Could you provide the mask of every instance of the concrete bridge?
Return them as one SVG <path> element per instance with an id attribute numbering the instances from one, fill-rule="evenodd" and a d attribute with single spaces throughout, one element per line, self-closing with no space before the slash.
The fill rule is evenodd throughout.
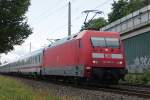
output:
<path id="1" fill-rule="evenodd" d="M 145 70 L 150 69 L 150 5 L 147 6 L 130 14 L 104 27 L 99 30 L 102 31 L 113 31 L 120 32 L 121 34 L 121 39 L 123 40 L 125 48 L 127 63 L 127 67 L 129 71 L 129 72 L 134 73 L 142 73 L 144 69 Z"/>

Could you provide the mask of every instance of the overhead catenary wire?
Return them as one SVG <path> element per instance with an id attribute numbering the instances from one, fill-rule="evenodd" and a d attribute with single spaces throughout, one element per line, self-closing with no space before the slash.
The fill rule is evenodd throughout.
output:
<path id="1" fill-rule="evenodd" d="M 93 10 L 97 10 L 95 9 L 102 7 L 111 2 L 112 2 L 112 0 L 108 0 L 100 4 L 93 8 Z M 81 13 L 79 14 L 75 17 L 74 17 L 72 21 L 76 20 L 76 21 L 84 18 L 82 16 L 81 18 Z M 103 13 L 104 15 L 106 14 L 104 13 Z M 73 26 L 73 25 L 72 24 L 72 26 Z"/>
<path id="2" fill-rule="evenodd" d="M 112 0 L 108 0 L 100 4 L 93 8 L 94 9 L 96 9 L 102 7 L 107 4 L 111 2 L 112 2 Z M 81 13 L 76 16 L 77 17 L 72 18 L 72 21 L 75 21 L 76 19 L 76 21 L 82 18 L 81 15 Z M 67 26 L 67 24 L 65 25 L 63 25 L 55 29 L 57 30 L 52 32 L 56 33 L 54 32 L 59 31 L 57 29 L 61 28 L 61 29 Z M 72 24 L 71 26 L 73 26 Z"/>
<path id="3" fill-rule="evenodd" d="M 111 1 L 113 0 L 108 0 L 100 4 L 93 8 L 93 10 L 98 9 L 96 8 L 102 7 Z M 80 15 L 81 17 L 81 12 L 79 15 L 72 19 L 75 20 L 81 18 Z"/>
<path id="4" fill-rule="evenodd" d="M 37 21 L 37 24 L 35 23 L 37 25 L 41 23 L 41 21 L 42 20 L 42 22 L 48 18 L 54 15 L 54 14 L 58 14 L 58 11 L 59 13 L 62 9 L 67 8 L 67 4 L 64 5 L 52 11 L 50 12 L 52 13 L 47 13 L 45 17 L 44 15 L 44 19 L 41 19 L 40 21 Z M 102 7 L 111 1 L 113 0 L 108 0 L 100 4 L 93 8 L 94 9 L 96 9 Z M 84 18 L 81 16 L 81 13 L 79 14 L 73 18 L 72 17 L 72 21 L 76 21 L 82 19 Z M 62 25 L 60 26 L 53 30 L 55 31 L 51 32 L 54 33 L 57 31 L 59 30 L 57 29 L 60 29 L 61 27 L 61 29 L 67 26 L 67 24 Z M 62 16 L 65 14 L 62 14 L 61 17 L 65 17 L 68 15 Z M 72 2 L 76 2 L 77 1 L 73 0 Z M 63 11 L 62 13 L 64 13 Z M 72 24 L 72 26 L 73 26 L 73 25 Z"/>
<path id="5" fill-rule="evenodd" d="M 37 20 L 36 21 L 34 24 L 36 24 L 36 25 L 41 23 L 41 20 L 43 23 L 43 21 L 57 13 L 68 6 L 65 6 L 68 4 L 66 4 L 61 7 L 52 11 L 53 12 L 47 13 L 44 17 L 43 15 L 43 19 Z"/>
<path id="6" fill-rule="evenodd" d="M 33 23 L 34 25 L 39 25 L 41 22 L 44 22 L 47 18 L 52 17 L 53 15 L 61 11 L 62 9 L 67 8 L 68 4 L 66 4 L 62 6 L 57 9 L 56 9 L 50 12 L 48 11 L 49 9 L 46 10 L 45 12 L 41 13 L 38 17 L 34 19 Z M 60 13 L 61 17 L 66 17 L 67 15 L 63 16 L 64 15 L 64 12 Z M 77 2 L 77 0 L 70 0 L 71 3 L 74 3 Z M 44 19 L 39 19 L 42 16 L 44 15 Z M 45 16 L 45 15 L 47 15 Z M 48 12 L 48 13 L 47 12 Z M 45 13 L 46 13 L 46 14 Z M 62 14 L 62 15 L 61 14 Z M 39 19 L 39 20 L 38 20 Z M 35 22 L 34 21 L 35 21 Z"/>
<path id="7" fill-rule="evenodd" d="M 37 18 L 34 18 L 34 21 L 33 22 L 35 21 L 35 23 L 33 23 L 37 25 L 37 24 L 39 24 L 48 18 L 61 11 L 61 10 L 63 10 L 64 8 L 67 8 L 68 4 L 65 4 L 62 6 L 54 10 L 49 11 L 50 9 L 49 7 L 47 10 L 46 10 L 42 13 Z M 73 3 L 76 2 L 77 0 L 70 0 L 70 2 L 71 2 Z M 43 19 L 40 19 L 40 17 L 43 17 L 44 14 L 44 20 Z M 60 13 L 63 14 L 64 12 Z M 59 0 L 59 3 L 60 3 L 60 0 Z M 63 0 L 61 0 L 62 2 Z M 65 17 L 65 16 L 62 16 Z M 58 2 L 58 1 L 57 1 Z M 51 8 L 52 9 L 52 8 Z M 39 20 L 38 19 L 39 19 Z"/>
<path id="8" fill-rule="evenodd" d="M 111 1 L 113 0 L 108 0 L 104 2 L 95 7 L 94 9 L 96 9 L 105 5 Z"/>
<path id="9" fill-rule="evenodd" d="M 48 7 L 47 9 L 34 18 L 34 20 L 38 20 L 40 18 L 44 15 L 48 13 L 49 13 L 49 10 L 51 12 L 53 10 L 50 10 L 54 8 L 50 8 Z M 58 1 L 60 4 L 60 0 L 59 0 L 55 3 L 58 4 Z M 61 0 L 61 1 L 62 1 L 63 0 Z"/>

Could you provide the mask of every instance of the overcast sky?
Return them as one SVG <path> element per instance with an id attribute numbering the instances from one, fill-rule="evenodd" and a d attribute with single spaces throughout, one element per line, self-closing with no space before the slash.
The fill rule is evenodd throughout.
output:
<path id="1" fill-rule="evenodd" d="M 31 50 L 34 51 L 40 48 L 41 48 L 49 43 L 47 39 L 56 39 L 61 38 L 67 36 L 67 24 L 68 18 L 67 20 L 68 14 L 68 4 L 69 0 L 31 0 L 31 5 L 29 8 L 29 10 L 26 15 L 28 20 L 28 24 L 33 28 L 33 34 L 29 36 L 21 46 L 15 46 L 15 50 L 14 50 L 6 55 L 4 55 L 3 53 L 2 58 L 3 63 L 6 59 L 7 62 L 13 61 L 26 54 L 30 52 L 30 42 L 31 44 Z M 104 12 L 105 13 L 97 16 L 98 18 L 99 16 L 107 18 L 107 14 L 111 11 L 111 5 L 113 1 L 114 0 L 70 0 L 71 4 L 71 8 L 72 26 L 72 34 L 74 34 L 78 32 L 83 24 L 85 18 L 85 14 L 82 13 L 83 11 L 92 9 L 99 10 Z"/>

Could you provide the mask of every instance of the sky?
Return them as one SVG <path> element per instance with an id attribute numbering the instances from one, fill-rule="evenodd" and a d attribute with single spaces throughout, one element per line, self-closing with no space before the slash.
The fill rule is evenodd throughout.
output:
<path id="1" fill-rule="evenodd" d="M 33 34 L 28 37 L 23 44 L 19 46 L 15 46 L 15 49 L 7 54 L 2 54 L 1 57 L 2 58 L 1 61 L 3 62 L 7 61 L 8 62 L 16 61 L 15 60 L 20 58 L 21 57 L 30 53 L 30 43 L 31 45 L 31 51 L 33 51 L 37 50 L 46 46 L 51 43 L 47 40 L 50 39 L 60 39 L 67 36 L 68 28 L 67 24 L 68 22 L 68 2 L 70 1 L 71 3 L 71 34 L 74 34 L 78 32 L 83 24 L 86 16 L 86 14 L 82 13 L 83 11 L 88 10 L 99 10 L 103 12 L 103 14 L 95 16 L 98 17 L 105 17 L 107 20 L 107 16 L 110 11 L 112 6 L 111 5 L 113 2 L 113 0 L 35 0 L 31 0 L 31 4 L 26 14 L 28 23 L 31 27 L 33 30 Z M 88 19 L 90 19 L 92 17 L 93 13 L 91 13 Z"/>

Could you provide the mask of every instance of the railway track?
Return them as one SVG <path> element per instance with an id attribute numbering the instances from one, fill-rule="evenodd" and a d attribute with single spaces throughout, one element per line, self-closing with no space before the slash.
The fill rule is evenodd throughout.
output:
<path id="1" fill-rule="evenodd" d="M 150 86 L 138 85 L 129 85 L 131 84 L 126 85 L 128 84 L 124 85 L 120 84 L 116 85 L 101 85 L 93 84 L 89 86 L 79 86 L 80 89 L 81 87 L 86 89 L 99 91 L 110 92 L 116 94 L 120 94 L 130 96 L 135 96 L 141 98 L 147 99 L 150 100 Z"/>
<path id="2" fill-rule="evenodd" d="M 133 86 L 127 85 L 129 86 L 125 85 L 109 85 L 111 86 L 107 86 L 103 88 L 104 87 L 100 87 L 99 89 L 107 92 L 111 92 L 121 94 L 127 95 L 140 97 L 141 99 L 141 97 L 144 98 L 150 99 L 150 88 L 146 88 L 141 86 L 140 88 L 140 86 L 136 87 L 137 86 Z"/>
<path id="3" fill-rule="evenodd" d="M 107 92 L 111 92 L 115 94 L 121 94 L 131 96 L 135 96 L 141 98 L 147 99 L 150 100 L 150 86 L 146 86 L 141 84 L 141 85 L 126 84 L 110 85 L 105 85 L 91 84 L 73 85 L 69 83 L 70 85 L 74 87 L 74 86 L 78 88 L 82 88 L 90 90 L 102 91 Z"/>

